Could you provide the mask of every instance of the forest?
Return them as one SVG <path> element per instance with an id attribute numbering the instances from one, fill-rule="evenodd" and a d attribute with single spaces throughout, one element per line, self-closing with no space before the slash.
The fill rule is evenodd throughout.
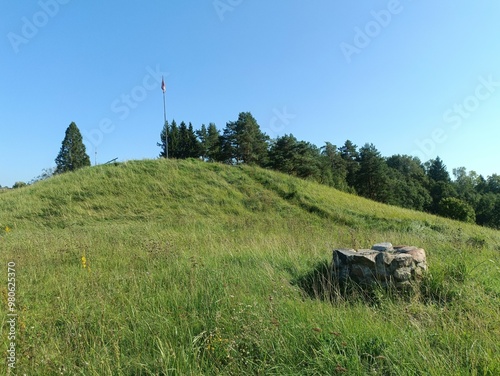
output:
<path id="1" fill-rule="evenodd" d="M 169 158 L 185 159 L 190 158 L 200 158 L 209 162 L 218 162 L 235 165 L 243 163 L 263 167 L 324 184 L 340 190 L 356 194 L 379 202 L 438 215 L 493 228 L 500 229 L 500 175 L 496 174 L 485 177 L 473 171 L 467 171 L 466 167 L 453 168 L 451 176 L 443 160 L 438 157 L 424 162 L 415 156 L 403 155 L 382 156 L 374 144 L 369 143 L 359 146 L 347 139 L 340 147 L 327 141 L 321 148 L 307 141 L 298 140 L 291 133 L 272 139 L 262 132 L 256 120 L 250 112 L 241 112 L 236 121 L 228 122 L 223 130 L 219 129 L 212 122 L 207 126 L 203 124 L 200 129 L 194 129 L 192 124 L 183 121 L 178 125 L 175 120 L 166 123 L 160 135 L 160 141 L 157 145 L 161 148 L 160 157 L 167 157 L 167 144 Z"/>

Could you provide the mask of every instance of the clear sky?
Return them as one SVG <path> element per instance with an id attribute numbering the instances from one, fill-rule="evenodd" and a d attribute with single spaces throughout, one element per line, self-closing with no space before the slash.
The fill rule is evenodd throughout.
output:
<path id="1" fill-rule="evenodd" d="M 81 129 L 90 159 L 101 164 L 114 158 L 121 160 L 156 158 L 161 150 L 156 146 L 163 124 L 163 106 L 160 75 L 164 74 L 167 86 L 167 115 L 170 120 L 191 122 L 195 128 L 213 121 L 220 130 L 243 111 L 251 111 L 266 134 L 274 138 L 286 133 L 321 146 L 327 141 L 339 146 L 349 139 L 359 146 L 373 142 L 383 156 L 406 154 L 419 156 L 423 162 L 440 155 L 451 173 L 453 168 L 463 166 L 486 176 L 500 172 L 500 4 L 497 0 L 471 1 L 442 0 L 435 2 L 420 0 L 360 1 L 334 0 L 186 0 L 110 1 L 42 0 L 4 2 L 0 14 L 0 161 L 0 186 L 11 186 L 17 181 L 28 182 L 46 168 L 53 167 L 67 126 L 73 121 Z"/>

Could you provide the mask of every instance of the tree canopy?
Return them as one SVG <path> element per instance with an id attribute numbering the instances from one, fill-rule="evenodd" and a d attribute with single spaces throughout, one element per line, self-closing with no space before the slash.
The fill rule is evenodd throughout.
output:
<path id="1" fill-rule="evenodd" d="M 79 169 L 79 168 L 86 167 L 91 165 L 89 156 L 87 155 L 85 146 L 83 142 L 82 136 L 76 124 L 73 121 L 66 130 L 64 139 L 63 139 L 60 151 L 55 160 L 56 164 L 56 168 L 55 173 L 58 174 Z"/>
<path id="2" fill-rule="evenodd" d="M 205 161 L 233 164 L 250 164 L 272 169 L 295 176 L 316 181 L 348 192 L 355 193 L 374 200 L 410 209 L 420 210 L 464 221 L 474 221 L 481 225 L 500 228 L 500 175 L 494 174 L 486 178 L 462 167 L 453 169 L 453 181 L 444 162 L 439 156 L 424 163 L 417 158 L 407 155 L 393 155 L 389 157 L 383 157 L 374 144 L 367 143 L 360 148 L 348 139 L 340 148 L 328 141 L 321 148 L 307 141 L 299 140 L 290 133 L 271 139 L 261 131 L 260 126 L 250 112 L 241 112 L 237 120 L 227 122 L 225 128 L 220 131 L 213 122 L 197 130 L 189 123 L 181 122 L 179 126 L 174 120 L 163 128 L 160 137 L 161 157 L 165 157 L 165 133 L 168 129 L 169 156 L 175 158 L 200 158 Z"/>

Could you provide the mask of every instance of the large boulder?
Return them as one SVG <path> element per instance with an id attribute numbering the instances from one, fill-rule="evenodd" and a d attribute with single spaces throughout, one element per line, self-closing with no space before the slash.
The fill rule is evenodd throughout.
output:
<path id="1" fill-rule="evenodd" d="M 392 283 L 399 287 L 410 285 L 412 281 L 418 281 L 422 275 L 427 270 L 426 257 L 424 249 L 413 246 L 394 246 L 390 243 L 379 243 L 374 245 L 371 249 L 335 249 L 333 252 L 333 263 L 332 261 L 333 274 L 339 282 L 344 283 L 351 280 L 361 285 L 371 285 L 378 284 L 384 286 Z"/>

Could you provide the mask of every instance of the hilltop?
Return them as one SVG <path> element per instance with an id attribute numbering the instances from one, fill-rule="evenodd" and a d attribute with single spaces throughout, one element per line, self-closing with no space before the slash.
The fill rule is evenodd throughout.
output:
<path id="1" fill-rule="evenodd" d="M 391 375 L 500 374 L 499 348 L 500 324 L 500 232 L 375 202 L 305 180 L 251 166 L 230 166 L 193 160 L 158 160 L 128 162 L 87 168 L 53 177 L 21 189 L 0 191 L 0 259 L 3 266 L 15 261 L 17 326 L 16 337 L 16 361 L 19 374 L 44 375 L 57 373 L 91 375 L 238 375 L 253 374 L 297 375 L 356 374 Z M 327 291 L 328 265 L 333 247 L 363 248 L 380 241 L 416 245 L 426 248 L 430 270 L 419 289 L 407 297 L 398 297 L 394 291 Z M 4 323 L 2 344 L 8 350 L 8 327 Z M 1 287 L 6 309 L 8 305 L 6 284 Z"/>

